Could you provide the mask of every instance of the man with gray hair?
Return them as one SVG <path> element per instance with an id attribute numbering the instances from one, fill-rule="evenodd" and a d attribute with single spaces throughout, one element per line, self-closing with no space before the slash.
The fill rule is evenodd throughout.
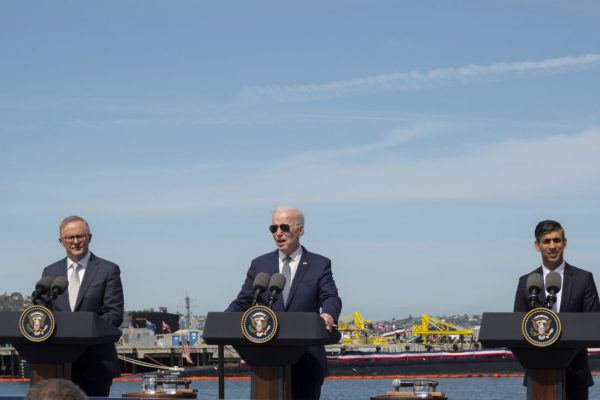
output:
<path id="1" fill-rule="evenodd" d="M 331 260 L 318 254 L 310 252 L 299 243 L 304 233 L 304 215 L 299 209 L 287 206 L 276 208 L 272 215 L 272 224 L 268 226 L 278 250 L 260 256 L 252 261 L 242 288 L 237 297 L 228 307 L 226 311 L 235 312 L 245 311 L 251 306 L 254 292 L 253 283 L 257 274 L 264 272 L 269 274 L 282 273 L 286 278 L 286 283 L 282 293 L 272 305 L 272 309 L 277 312 L 314 312 L 320 314 L 327 329 L 331 332 L 340 314 L 342 305 L 331 269 Z M 322 384 L 328 373 L 325 349 L 321 346 L 311 346 L 291 368 L 292 399 L 319 399 Z M 267 302 L 268 293 L 263 293 L 262 304 Z"/>
<path id="2" fill-rule="evenodd" d="M 88 399 L 84 392 L 79 387 L 69 380 L 61 379 L 49 379 L 38 382 L 31 387 L 24 400 L 86 400 Z"/>
<path id="3" fill-rule="evenodd" d="M 67 289 L 52 302 L 52 310 L 62 312 L 92 312 L 118 329 L 123 319 L 124 307 L 123 289 L 118 265 L 94 255 L 89 249 L 92 235 L 87 221 L 78 216 L 68 216 L 60 224 L 58 241 L 66 251 L 66 257 L 46 267 L 43 272 L 43 276 L 57 277 L 62 276 L 67 277 L 69 284 Z M 110 343 L 89 345 L 81 356 L 72 365 L 72 379 L 88 396 L 105 397 L 109 395 L 113 377 L 119 376 L 120 368 L 115 345 Z"/>

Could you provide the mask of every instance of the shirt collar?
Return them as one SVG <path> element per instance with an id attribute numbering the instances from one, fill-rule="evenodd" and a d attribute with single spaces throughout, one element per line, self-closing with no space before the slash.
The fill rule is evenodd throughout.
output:
<path id="1" fill-rule="evenodd" d="M 77 263 L 80 267 L 85 269 L 91 257 L 91 253 L 89 250 L 84 257 L 77 262 Z M 67 268 L 72 268 L 72 267 L 75 262 L 76 261 L 74 261 L 67 257 Z"/>
<path id="2" fill-rule="evenodd" d="M 292 258 L 293 261 L 298 261 L 300 258 L 302 254 L 302 246 L 298 246 L 298 250 L 297 248 L 289 257 Z M 284 253 L 280 251 L 279 252 L 279 259 L 282 261 L 288 256 Z"/>
<path id="3" fill-rule="evenodd" d="M 543 275 L 545 276 L 549 273 L 554 271 L 555 272 L 562 276 L 565 268 L 565 261 L 563 260 L 561 264 L 555 269 L 553 271 L 549 269 L 544 265 L 542 263 Z"/>

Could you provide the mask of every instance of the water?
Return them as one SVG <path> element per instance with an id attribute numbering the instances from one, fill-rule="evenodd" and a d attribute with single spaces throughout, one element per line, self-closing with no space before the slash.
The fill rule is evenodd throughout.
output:
<path id="1" fill-rule="evenodd" d="M 444 391 L 450 400 L 474 400 L 487 399 L 492 400 L 525 399 L 525 390 L 522 385 L 522 378 L 462 378 L 460 379 L 437 379 L 439 383 L 438 390 Z M 339 400 L 368 399 L 372 396 L 381 395 L 388 391 L 393 390 L 390 378 L 384 379 L 344 379 L 326 380 L 323 386 L 321 399 L 326 400 Z M 225 398 L 229 400 L 248 399 L 250 384 L 249 380 L 226 380 L 225 385 Z M 210 381 L 193 381 L 191 387 L 198 389 L 198 399 L 218 399 L 218 383 L 215 379 Z M 1 382 L 0 387 L 0 395 L 5 396 L 24 396 L 30 384 L 25 383 Z M 111 397 L 118 397 L 125 392 L 135 392 L 140 391 L 141 381 L 128 381 L 122 382 L 116 381 L 111 388 Z"/>
<path id="2" fill-rule="evenodd" d="M 449 400 L 502 400 L 525 399 L 526 392 L 522 384 L 522 378 L 459 378 L 451 379 L 445 378 L 443 379 L 436 379 L 439 383 L 438 389 L 446 394 Z M 344 379 L 326 380 L 323 386 L 321 399 L 326 400 L 351 400 L 356 399 L 367 400 L 372 396 L 381 395 L 388 391 L 392 390 L 391 379 Z M 248 380 L 227 380 L 225 384 L 225 398 L 229 400 L 239 400 L 248 398 L 250 384 Z M 198 389 L 198 399 L 218 399 L 218 383 L 215 379 L 210 381 L 193 381 L 191 387 Z M 0 382 L 0 396 L 24 396 L 29 387 L 29 383 Z M 141 381 L 128 381 L 124 382 L 116 381 L 111 388 L 111 397 L 118 397 L 125 392 L 138 392 L 141 388 Z M 590 399 L 600 399 L 600 385 L 590 387 Z"/>

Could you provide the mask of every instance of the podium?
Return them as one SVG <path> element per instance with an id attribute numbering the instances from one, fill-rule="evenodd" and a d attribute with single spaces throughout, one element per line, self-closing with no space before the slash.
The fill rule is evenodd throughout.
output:
<path id="1" fill-rule="evenodd" d="M 205 324 L 203 339 L 207 344 L 232 345 L 241 357 L 245 361 L 254 369 L 251 382 L 251 399 L 291 399 L 291 366 L 299 359 L 309 346 L 339 343 L 340 333 L 335 330 L 332 334 L 326 330 L 324 323 L 318 314 L 310 312 L 288 312 L 276 313 L 279 324 L 278 333 L 270 342 L 262 344 L 252 343 L 243 336 L 241 328 L 242 312 L 209 312 Z"/>
<path id="2" fill-rule="evenodd" d="M 32 384 L 44 379 L 58 378 L 71 379 L 71 366 L 86 349 L 90 345 L 112 343 L 117 342 L 122 332 L 92 312 L 54 312 L 56 327 L 54 334 L 48 340 L 38 343 L 31 342 L 22 336 L 19 327 L 20 312 L 0 312 L 0 343 L 7 343 L 12 344 L 22 357 L 32 365 Z"/>
<path id="3" fill-rule="evenodd" d="M 527 400 L 541 400 L 545 399 L 560 400 L 565 399 L 565 369 L 582 348 L 600 346 L 600 313 L 558 313 L 562 327 L 562 334 L 555 343 L 547 347 L 536 347 L 528 343 L 523 337 L 521 329 L 523 319 L 526 313 L 522 312 L 513 313 L 483 313 L 482 321 L 478 340 L 486 347 L 508 347 L 522 366 L 526 369 L 527 381 Z"/>

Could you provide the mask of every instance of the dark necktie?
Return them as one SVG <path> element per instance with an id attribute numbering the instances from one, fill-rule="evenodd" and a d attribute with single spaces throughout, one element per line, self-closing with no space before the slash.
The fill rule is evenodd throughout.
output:
<path id="1" fill-rule="evenodd" d="M 291 257 L 287 256 L 283 261 L 283 264 L 282 273 L 285 277 L 286 278 L 286 282 L 282 292 L 284 302 L 285 306 L 287 303 L 292 281 L 291 274 L 291 269 L 290 265 Z"/>

